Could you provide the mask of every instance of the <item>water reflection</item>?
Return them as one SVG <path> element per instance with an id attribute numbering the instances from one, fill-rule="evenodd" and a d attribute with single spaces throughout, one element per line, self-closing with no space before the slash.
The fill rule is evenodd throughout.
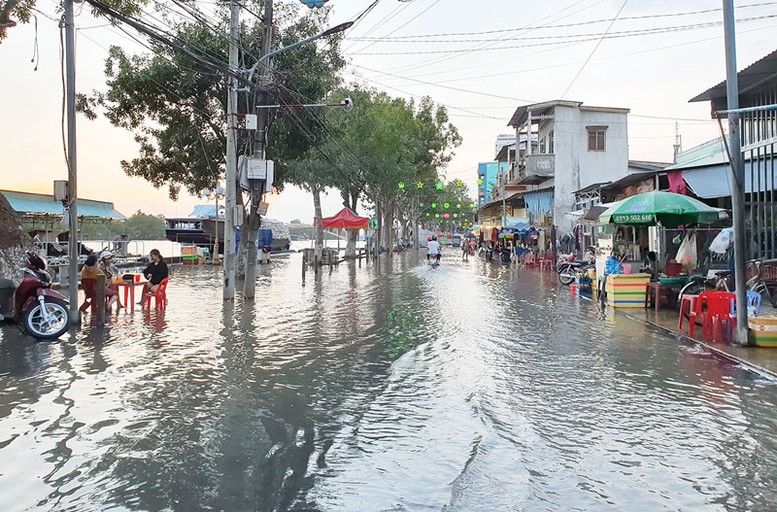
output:
<path id="1" fill-rule="evenodd" d="M 219 269 L 176 269 L 171 280 L 168 310 L 116 314 L 104 329 L 86 328 L 57 344 L 35 343 L 4 326 L 0 335 L 0 485 L 0 510 L 358 510 L 767 510 L 777 497 L 771 484 L 777 475 L 776 394 L 774 385 L 708 353 L 572 297 L 550 274 L 475 259 L 465 264 L 448 257 L 437 270 L 407 254 L 370 267 L 346 262 L 328 272 L 308 273 L 302 287 L 300 254 L 261 267 L 255 302 L 222 303 Z"/>

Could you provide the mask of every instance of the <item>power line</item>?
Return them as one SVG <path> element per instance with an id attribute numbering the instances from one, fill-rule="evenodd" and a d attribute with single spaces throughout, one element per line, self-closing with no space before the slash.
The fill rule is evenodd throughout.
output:
<path id="1" fill-rule="evenodd" d="M 607 35 L 617 19 L 627 4 L 629 0 L 625 0 L 621 6 L 603 34 L 594 47 L 575 76 L 573 78 L 571 82 L 567 87 L 561 96 L 562 100 L 564 98 L 578 78 L 594 54 L 601 44 L 604 39 Z"/>
<path id="2" fill-rule="evenodd" d="M 437 37 L 466 36 L 485 35 L 523 31 L 530 27 L 525 26 L 523 27 L 480 31 L 421 34 L 409 36 L 397 36 L 393 37 L 385 36 L 378 38 L 373 38 L 362 36 L 353 37 L 352 40 L 359 41 L 375 41 L 398 42 L 409 39 L 423 39 Z M 664 13 L 645 15 L 623 17 L 617 18 L 622 21 L 688 16 L 718 12 L 723 8 L 714 8 L 702 10 L 673 13 Z M 613 18 L 605 18 L 572 23 L 539 25 L 535 27 L 531 30 L 565 28 L 583 26 L 615 21 Z M 773 5 L 777 5 L 777 2 L 764 2 L 755 4 L 743 5 L 737 7 L 738 11 L 745 8 L 761 7 Z"/>
<path id="3" fill-rule="evenodd" d="M 631 31 L 609 34 L 605 32 L 600 35 L 582 36 L 578 39 L 563 41 L 552 41 L 518 45 L 502 46 L 492 46 L 473 48 L 395 52 L 373 52 L 355 53 L 351 55 L 377 56 L 406 55 L 424 55 L 465 54 L 475 52 L 496 51 L 538 47 L 575 43 L 583 43 L 593 41 L 600 41 L 604 39 L 615 39 L 678 32 L 684 32 L 690 30 L 713 28 L 722 25 L 723 21 L 717 21 L 692 25 L 658 28 L 647 31 Z M 776 14 L 737 19 L 737 23 L 742 23 L 777 18 L 777 13 Z M 525 40 L 534 40 L 543 38 L 528 38 Z"/>

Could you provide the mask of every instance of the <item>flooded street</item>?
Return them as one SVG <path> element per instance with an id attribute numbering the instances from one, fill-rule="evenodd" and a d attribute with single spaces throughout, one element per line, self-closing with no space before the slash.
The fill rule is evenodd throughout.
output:
<path id="1" fill-rule="evenodd" d="M 552 273 L 472 259 L 468 264 L 458 261 L 459 251 L 451 251 L 439 269 L 431 269 L 410 253 L 380 267 L 347 265 L 301 280 L 301 254 L 274 259 L 271 268 L 261 268 L 256 303 L 222 303 L 220 269 L 179 268 L 172 271 L 167 311 L 120 313 L 104 331 L 86 327 L 55 343 L 35 343 L 11 326 L 1 327 L 0 345 L 0 511 L 52 510 L 61 511 L 141 510 L 158 511 L 521 511 L 672 510 L 747 511 L 771 510 L 777 498 L 777 385 L 723 359 L 613 312 L 599 313 L 594 302 L 571 298 Z"/>

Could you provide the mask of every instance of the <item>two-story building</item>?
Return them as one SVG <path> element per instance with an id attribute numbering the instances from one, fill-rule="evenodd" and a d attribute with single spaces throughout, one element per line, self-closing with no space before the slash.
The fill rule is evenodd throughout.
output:
<path id="1" fill-rule="evenodd" d="M 532 222 L 537 224 L 546 223 L 552 218 L 552 223 L 561 234 L 571 230 L 575 221 L 569 214 L 575 210 L 575 192 L 595 183 L 614 182 L 628 174 L 628 109 L 588 106 L 576 101 L 556 100 L 518 107 L 508 125 L 515 129 L 517 140 L 537 137 L 537 145 L 528 145 L 524 154 L 514 162 L 513 181 L 509 185 L 523 189 L 523 198 L 527 209 L 532 215 Z"/>

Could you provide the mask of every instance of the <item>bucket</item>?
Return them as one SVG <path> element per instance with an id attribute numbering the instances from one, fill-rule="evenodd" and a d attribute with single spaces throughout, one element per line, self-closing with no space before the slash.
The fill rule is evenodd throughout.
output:
<path id="1" fill-rule="evenodd" d="M 682 265 L 673 260 L 665 264 L 665 274 L 669 277 L 674 277 L 680 274 L 683 269 Z"/>
<path id="2" fill-rule="evenodd" d="M 761 347 L 777 348 L 777 317 L 752 317 L 748 319 L 749 327 L 752 339 L 755 345 Z"/>

